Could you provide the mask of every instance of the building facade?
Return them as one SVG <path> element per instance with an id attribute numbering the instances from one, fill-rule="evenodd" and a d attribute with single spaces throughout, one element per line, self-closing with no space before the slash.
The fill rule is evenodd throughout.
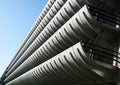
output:
<path id="1" fill-rule="evenodd" d="M 120 72 L 119 68 L 120 64 L 119 49 L 119 43 L 120 26 L 119 28 L 120 23 L 120 19 L 119 1 L 109 0 L 49 0 L 42 12 L 36 21 L 27 37 L 11 62 L 6 69 L 1 78 L 2 85 L 97 85 L 95 84 L 102 85 L 119 85 L 119 77 Z"/>

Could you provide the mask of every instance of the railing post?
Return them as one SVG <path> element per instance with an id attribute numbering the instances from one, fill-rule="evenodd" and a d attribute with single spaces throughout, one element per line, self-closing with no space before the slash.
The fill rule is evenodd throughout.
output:
<path id="1" fill-rule="evenodd" d="M 117 78 L 116 81 L 117 79 L 116 85 L 120 85 L 120 63 L 118 61 L 117 65 L 118 69 L 117 74 Z M 120 39 L 119 42 L 119 47 L 118 52 L 120 52 Z M 120 54 L 118 54 L 118 57 L 120 57 Z M 120 59 L 117 60 L 120 61 Z"/>

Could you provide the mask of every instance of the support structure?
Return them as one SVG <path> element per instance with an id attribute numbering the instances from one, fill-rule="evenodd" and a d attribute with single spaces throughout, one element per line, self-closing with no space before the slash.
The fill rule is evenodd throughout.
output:
<path id="1" fill-rule="evenodd" d="M 120 85 L 120 57 L 119 46 L 120 24 L 120 18 L 119 1 L 109 0 L 49 0 L 42 12 L 36 21 L 30 32 L 23 43 L 22 47 L 18 51 L 13 59 L 6 69 L 1 78 L 2 85 Z"/>

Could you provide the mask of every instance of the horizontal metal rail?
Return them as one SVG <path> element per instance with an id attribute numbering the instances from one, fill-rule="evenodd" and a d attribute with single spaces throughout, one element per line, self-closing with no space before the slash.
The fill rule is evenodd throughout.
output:
<path id="1" fill-rule="evenodd" d="M 95 7 L 91 6 L 89 6 L 89 9 L 91 13 L 95 18 L 96 16 L 96 20 L 100 21 L 101 23 L 105 23 L 110 25 L 114 25 L 112 26 L 116 27 L 116 25 L 120 25 L 120 17 L 114 14 L 107 12 Z M 120 28 L 120 27 L 119 26 L 119 28 Z"/>
<path id="2" fill-rule="evenodd" d="M 118 57 L 118 53 L 119 55 L 120 53 L 113 50 L 102 47 L 92 44 L 93 43 L 84 42 L 83 46 L 86 52 L 90 53 L 92 56 L 93 54 L 92 59 L 95 60 L 101 61 L 103 59 L 103 60 L 106 59 L 110 60 L 111 62 L 111 66 L 113 62 L 113 61 L 117 61 L 115 62 L 120 63 L 120 61 L 117 59 L 120 59 L 120 57 Z M 103 61 L 102 62 L 110 64 L 108 63 L 110 62 L 108 62 Z M 97 55 L 98 59 L 94 57 Z M 100 58 L 101 60 L 99 60 Z"/>

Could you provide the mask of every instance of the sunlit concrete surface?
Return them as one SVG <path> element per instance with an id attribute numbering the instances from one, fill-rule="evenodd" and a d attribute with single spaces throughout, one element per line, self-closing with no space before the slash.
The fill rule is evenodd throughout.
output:
<path id="1" fill-rule="evenodd" d="M 42 12 L 36 21 L 32 29 L 26 38 L 24 42 L 11 62 L 8 66 L 1 78 L 2 84 L 11 85 L 119 85 L 120 71 L 120 56 L 119 48 L 120 20 L 119 14 L 120 12 L 118 3 L 114 2 L 114 0 L 109 1 L 99 0 L 49 0 Z"/>

